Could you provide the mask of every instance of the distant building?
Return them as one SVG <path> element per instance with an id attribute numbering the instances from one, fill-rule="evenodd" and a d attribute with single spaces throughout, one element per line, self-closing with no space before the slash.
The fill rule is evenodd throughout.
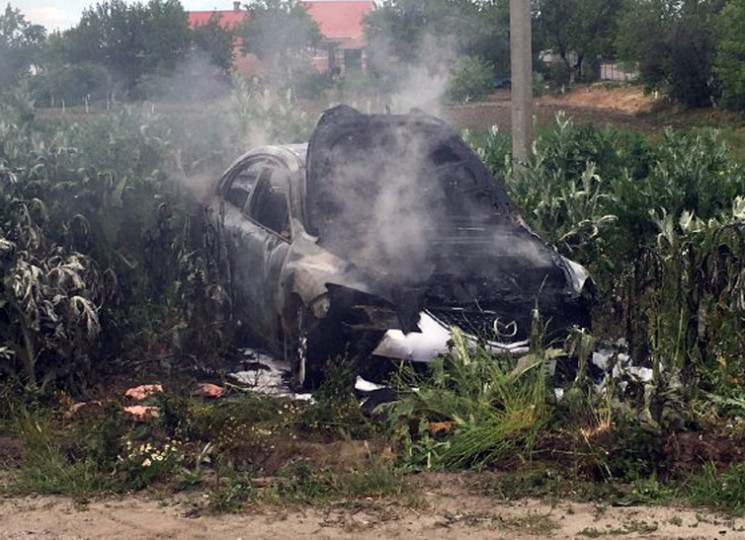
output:
<path id="1" fill-rule="evenodd" d="M 342 1 L 308 0 L 301 3 L 307 8 L 309 14 L 319 25 L 323 38 L 315 50 L 310 52 L 313 64 L 319 71 L 330 71 L 342 74 L 350 69 L 365 69 L 363 18 L 374 9 L 374 1 Z M 241 2 L 234 1 L 232 10 L 198 11 L 187 12 L 190 27 L 206 24 L 214 14 L 218 15 L 220 24 L 227 28 L 234 28 L 240 25 L 249 13 L 241 8 Z M 261 62 L 254 54 L 243 54 L 241 48 L 242 42 L 237 38 L 235 44 L 234 68 L 247 77 L 261 75 Z"/>

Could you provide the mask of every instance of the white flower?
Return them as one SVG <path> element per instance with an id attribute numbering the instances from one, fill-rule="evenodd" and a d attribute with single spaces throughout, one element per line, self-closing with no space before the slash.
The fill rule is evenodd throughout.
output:
<path id="1" fill-rule="evenodd" d="M 148 458 L 147 458 L 142 462 L 142 466 L 146 468 L 150 466 L 152 463 L 150 459 Z"/>

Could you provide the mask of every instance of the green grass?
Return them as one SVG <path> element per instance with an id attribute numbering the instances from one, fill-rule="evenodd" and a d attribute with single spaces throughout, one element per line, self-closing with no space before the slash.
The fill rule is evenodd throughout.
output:
<path id="1" fill-rule="evenodd" d="M 695 505 L 704 506 L 736 515 L 742 515 L 745 510 L 745 463 L 735 463 L 719 471 L 713 463 L 706 463 L 699 472 L 693 474 L 682 483 L 682 493 Z"/>

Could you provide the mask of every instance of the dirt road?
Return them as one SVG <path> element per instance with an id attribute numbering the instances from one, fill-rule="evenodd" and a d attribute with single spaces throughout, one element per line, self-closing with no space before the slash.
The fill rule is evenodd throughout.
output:
<path id="1" fill-rule="evenodd" d="M 49 497 L 0 500 L 0 539 L 66 539 L 122 539 L 131 540 L 161 538 L 193 539 L 204 538 L 236 539 L 261 538 L 291 539 L 306 538 L 328 539 L 353 537 L 359 540 L 378 538 L 482 538 L 487 539 L 594 538 L 602 536 L 629 538 L 680 539 L 745 538 L 745 521 L 687 509 L 646 507 L 608 507 L 562 502 L 555 504 L 529 499 L 507 503 L 487 497 L 464 496 L 459 490 L 446 487 L 436 492 L 424 492 L 416 505 L 404 507 L 400 502 L 371 500 L 330 506 L 326 509 L 273 507 L 247 508 L 242 513 L 217 516 L 188 517 L 195 502 L 187 499 L 160 501 L 134 496 L 93 502 L 78 508 L 69 499 Z"/>

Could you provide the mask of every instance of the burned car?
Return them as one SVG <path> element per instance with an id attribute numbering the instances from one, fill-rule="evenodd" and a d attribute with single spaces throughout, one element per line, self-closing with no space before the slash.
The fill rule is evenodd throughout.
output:
<path id="1" fill-rule="evenodd" d="M 234 298 L 245 325 L 266 349 L 292 363 L 296 385 L 316 383 L 327 359 L 339 354 L 354 355 L 373 367 L 386 359 L 428 361 L 447 350 L 452 326 L 460 327 L 474 343 L 480 342 L 494 351 L 518 354 L 526 350 L 534 307 L 541 313 L 547 338 L 559 336 L 573 325 L 589 325 L 588 299 L 583 291 L 590 278 L 583 267 L 561 256 L 531 231 L 503 189 L 461 138 L 445 123 L 420 111 L 402 115 L 366 115 L 344 105 L 325 112 L 307 145 L 270 146 L 253 150 L 240 157 L 219 180 L 209 212 L 224 241 Z"/>

